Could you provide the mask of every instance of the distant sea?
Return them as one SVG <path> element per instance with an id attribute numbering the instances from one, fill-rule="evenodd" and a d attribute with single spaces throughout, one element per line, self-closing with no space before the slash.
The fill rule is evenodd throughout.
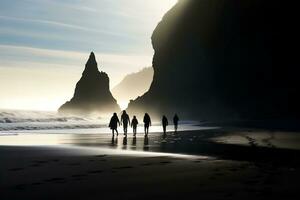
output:
<path id="1" fill-rule="evenodd" d="M 91 117 L 87 117 L 67 115 L 61 115 L 56 112 L 40 111 L 31 111 L 9 110 L 0 110 L 0 135 L 14 134 L 29 133 L 43 133 L 64 134 L 68 133 L 79 134 L 85 133 L 89 134 L 106 133 L 112 133 L 108 127 L 109 119 L 107 119 L 95 116 Z M 189 121 L 183 121 L 179 127 L 179 130 L 193 130 L 206 129 L 206 128 L 198 126 L 199 122 Z M 159 122 L 153 123 L 153 125 L 150 129 L 150 131 L 155 132 L 161 132 L 161 126 Z M 139 123 L 138 132 L 143 132 L 142 119 L 138 119 L 140 124 Z M 168 127 L 170 132 L 173 130 L 173 126 L 171 125 Z M 122 132 L 122 127 L 119 127 L 119 131 Z M 133 131 L 129 128 L 129 134 Z M 171 122 L 171 119 L 168 120 Z"/>

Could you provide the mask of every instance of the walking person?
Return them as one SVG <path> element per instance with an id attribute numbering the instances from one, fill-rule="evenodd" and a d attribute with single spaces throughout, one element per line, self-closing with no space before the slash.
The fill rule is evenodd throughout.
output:
<path id="1" fill-rule="evenodd" d="M 145 113 L 143 121 L 144 122 L 144 126 L 145 136 L 147 136 L 149 132 L 149 126 L 151 126 L 151 119 L 148 113 Z"/>
<path id="2" fill-rule="evenodd" d="M 136 117 L 137 116 L 133 116 L 133 118 L 131 122 L 131 126 L 133 129 L 134 138 L 136 136 L 137 130 L 138 121 Z"/>
<path id="3" fill-rule="evenodd" d="M 168 125 L 168 120 L 166 116 L 164 115 L 162 118 L 162 123 L 164 135 L 166 135 L 166 128 Z"/>
<path id="4" fill-rule="evenodd" d="M 118 117 L 116 113 L 115 112 L 111 118 L 109 125 L 109 126 L 112 131 L 113 136 L 114 138 L 114 132 L 116 131 L 118 137 L 118 132 L 117 128 L 119 124 L 120 126 L 120 122 Z"/>
<path id="5" fill-rule="evenodd" d="M 130 120 L 129 116 L 124 109 L 122 116 L 121 114 L 121 124 L 123 125 L 124 135 L 127 136 L 127 132 L 128 124 L 130 125 Z"/>
<path id="6" fill-rule="evenodd" d="M 173 118 L 173 122 L 175 131 L 175 133 L 177 133 L 178 125 L 179 118 L 177 114 L 175 114 Z"/>

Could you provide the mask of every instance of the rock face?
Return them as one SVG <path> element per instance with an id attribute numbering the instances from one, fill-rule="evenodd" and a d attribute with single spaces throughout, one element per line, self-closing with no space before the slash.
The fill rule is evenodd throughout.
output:
<path id="1" fill-rule="evenodd" d="M 268 119 L 272 118 L 281 119 L 300 119 L 299 82 L 299 59 L 295 49 L 299 43 L 299 32 L 296 27 L 298 15 L 297 8 L 294 2 L 283 2 L 279 0 L 268 1 L 256 0 L 179 0 L 176 6 L 171 9 L 164 17 L 155 30 L 152 36 L 152 41 L 155 52 L 153 60 L 154 74 L 153 83 L 147 93 L 129 104 L 128 112 L 148 112 L 155 115 L 170 114 L 176 112 L 180 115 L 190 119 L 231 119 Z"/>
<path id="2" fill-rule="evenodd" d="M 112 93 L 114 97 L 119 101 L 117 102 L 128 102 L 133 99 L 137 98 L 137 97 L 142 95 L 149 90 L 151 84 L 153 79 L 153 68 L 151 67 L 147 67 L 136 73 L 129 74 L 117 85 L 112 89 Z"/>
<path id="3" fill-rule="evenodd" d="M 78 81 L 73 98 L 67 102 L 59 108 L 59 112 L 70 113 L 83 114 L 87 114 L 95 112 L 104 114 L 108 113 L 117 112 L 121 111 L 116 101 L 113 97 L 110 91 L 109 86 L 109 79 L 108 75 L 104 72 L 99 72 L 97 64 L 94 53 L 92 52 L 86 64 L 85 69 L 80 80 Z"/>

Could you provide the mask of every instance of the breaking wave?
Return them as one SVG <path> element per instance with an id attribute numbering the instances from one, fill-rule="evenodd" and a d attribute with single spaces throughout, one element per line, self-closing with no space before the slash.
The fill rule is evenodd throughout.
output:
<path id="1" fill-rule="evenodd" d="M 89 117 L 67 116 L 61 115 L 54 112 L 30 111 L 24 111 L 4 110 L 0 110 L 0 132 L 6 131 L 27 130 L 38 130 L 69 129 L 83 129 L 96 128 L 100 128 L 104 127 L 104 120 L 99 117 Z"/>

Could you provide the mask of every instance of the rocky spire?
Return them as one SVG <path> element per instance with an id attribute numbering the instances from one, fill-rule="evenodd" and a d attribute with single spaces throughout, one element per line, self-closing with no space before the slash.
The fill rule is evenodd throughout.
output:
<path id="1" fill-rule="evenodd" d="M 88 60 L 85 66 L 85 69 L 82 75 L 85 76 L 94 74 L 94 75 L 98 73 L 99 72 L 98 69 L 98 64 L 97 64 L 94 52 L 91 52 Z"/>
<path id="2" fill-rule="evenodd" d="M 92 51 L 87 62 L 81 78 L 76 85 L 76 86 L 73 98 L 67 102 L 59 108 L 59 112 L 81 114 L 86 114 L 93 113 L 97 112 L 101 114 L 105 114 L 115 112 L 119 112 L 120 109 L 116 101 L 113 97 L 109 89 L 109 79 L 108 75 L 104 72 L 99 73 L 95 56 L 95 55 Z"/>

